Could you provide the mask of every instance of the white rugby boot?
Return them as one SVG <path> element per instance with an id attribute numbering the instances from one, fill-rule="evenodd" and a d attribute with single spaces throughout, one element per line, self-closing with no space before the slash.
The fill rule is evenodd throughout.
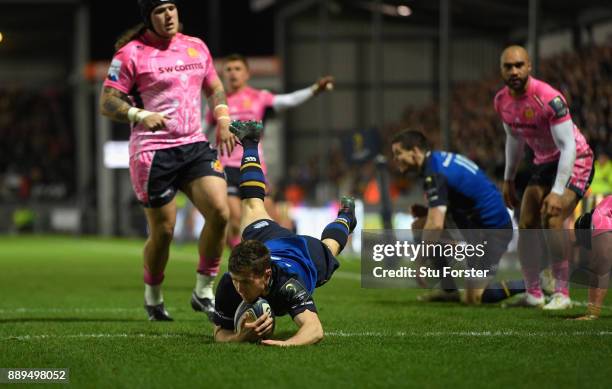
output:
<path id="1" fill-rule="evenodd" d="M 572 303 L 570 297 L 565 295 L 562 293 L 557 292 L 552 295 L 550 302 L 546 304 L 543 308 L 545 310 L 563 310 L 568 309 L 572 307 Z"/>

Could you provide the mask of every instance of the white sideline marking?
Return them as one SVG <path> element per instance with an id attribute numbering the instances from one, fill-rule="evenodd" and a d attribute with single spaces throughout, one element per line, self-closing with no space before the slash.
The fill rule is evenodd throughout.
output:
<path id="1" fill-rule="evenodd" d="M 142 307 L 124 308 L 41 308 L 19 307 L 18 308 L 6 309 L 0 309 L 0 314 L 17 314 L 40 313 L 138 313 L 142 312 Z M 172 312 L 191 312 L 191 309 L 178 307 L 172 307 Z M 589 304 L 583 301 L 576 301 L 572 301 L 574 306 L 585 307 Z M 612 306 L 607 305 L 603 305 L 601 309 L 612 310 Z M 342 279 L 346 276 L 351 276 L 353 273 L 340 273 Z"/>
<path id="2" fill-rule="evenodd" d="M 343 338 L 356 337 L 393 338 L 400 338 L 449 337 L 534 337 L 557 336 L 566 336 L 570 337 L 581 336 L 592 336 L 601 337 L 612 336 L 612 331 L 585 331 L 563 332 L 522 332 L 509 330 L 507 331 L 449 331 L 427 332 L 396 332 L 392 333 L 376 332 L 352 332 L 336 331 L 326 332 L 325 335 L 329 337 L 338 337 Z M 113 339 L 117 338 L 134 339 L 143 339 L 156 338 L 165 339 L 185 337 L 187 335 L 171 334 L 150 334 L 138 333 L 134 334 L 120 333 L 100 333 L 90 334 L 78 333 L 80 334 L 58 335 L 49 334 L 13 336 L 0 338 L 0 341 L 24 341 L 37 340 L 60 339 Z"/>
<path id="3" fill-rule="evenodd" d="M 396 338 L 413 337 L 445 337 L 449 336 L 464 337 L 527 337 L 560 336 L 612 336 L 612 331 L 585 331 L 563 332 L 524 332 L 509 330 L 504 331 L 448 331 L 426 332 L 397 332 L 393 333 L 375 332 L 352 332 L 334 331 L 325 333 L 326 336 L 335 337 L 392 337 Z"/>
<path id="4" fill-rule="evenodd" d="M 110 333 L 88 334 L 79 333 L 81 334 L 63 335 L 48 335 L 44 334 L 40 335 L 28 335 L 0 338 L 0 341 L 4 341 L 17 340 L 21 341 L 34 340 L 57 339 L 81 339 L 104 338 L 143 338 L 141 339 L 150 338 L 177 338 L 182 337 L 185 335 L 171 334 L 145 334 L 141 333 L 135 334 L 118 333 L 114 334 Z"/>
<path id="5" fill-rule="evenodd" d="M 142 308 L 33 308 L 19 307 L 21 308 L 7 309 L 0 309 L 0 314 L 11 313 L 127 313 L 138 312 L 142 311 Z"/>

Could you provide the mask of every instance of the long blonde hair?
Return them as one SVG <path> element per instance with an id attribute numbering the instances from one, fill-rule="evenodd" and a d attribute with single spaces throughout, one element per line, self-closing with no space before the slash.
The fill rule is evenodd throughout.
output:
<path id="1" fill-rule="evenodd" d="M 119 37 L 114 46 L 116 51 L 120 49 L 128 43 L 133 40 L 140 36 L 146 32 L 147 28 L 144 23 L 140 23 L 126 31 Z M 183 32 L 183 24 L 179 22 L 178 32 Z"/>
<path id="2" fill-rule="evenodd" d="M 131 41 L 142 35 L 146 31 L 147 27 L 142 23 L 140 23 L 135 26 L 129 29 L 122 34 L 118 39 L 115 44 L 115 50 L 118 51 L 124 46 Z"/>

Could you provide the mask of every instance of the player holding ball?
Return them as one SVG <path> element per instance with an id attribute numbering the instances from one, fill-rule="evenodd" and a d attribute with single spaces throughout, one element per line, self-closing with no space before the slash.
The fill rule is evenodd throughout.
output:
<path id="1" fill-rule="evenodd" d="M 238 137 L 244 149 L 240 171 L 241 225 L 243 242 L 234 247 L 229 259 L 229 272 L 222 276 L 215 294 L 214 337 L 217 342 L 234 342 L 255 341 L 268 337 L 273 330 L 274 320 L 269 314 L 263 314 L 253 322 L 245 323 L 242 328 L 235 328 L 234 319 L 237 310 L 243 301 L 249 303 L 255 302 L 261 297 L 265 298 L 276 316 L 290 314 L 299 329 L 291 338 L 284 340 L 263 339 L 262 344 L 274 346 L 306 345 L 316 343 L 323 339 L 324 334 L 313 297 L 314 290 L 328 282 L 339 265 L 335 256 L 341 252 L 356 225 L 353 198 L 343 198 L 338 217 L 323 230 L 320 240 L 309 236 L 297 235 L 274 222 L 264 208 L 264 200 L 266 184 L 259 157 L 258 144 L 263 128 L 261 122 L 238 122 L 232 122 L 230 130 Z"/>

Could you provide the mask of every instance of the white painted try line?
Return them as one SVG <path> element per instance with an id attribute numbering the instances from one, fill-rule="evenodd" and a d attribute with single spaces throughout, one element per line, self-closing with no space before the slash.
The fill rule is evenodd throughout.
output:
<path id="1" fill-rule="evenodd" d="M 425 332 L 398 332 L 390 333 L 370 331 L 360 332 L 355 332 L 333 331 L 324 333 L 328 337 L 349 338 L 353 337 L 388 338 L 415 338 L 438 337 L 536 337 L 559 336 L 575 337 L 580 336 L 603 337 L 612 336 L 612 331 L 593 331 L 541 332 L 525 332 L 509 330 L 503 331 L 447 331 Z M 190 336 L 175 334 L 151 334 L 137 333 L 133 334 L 123 333 L 94 333 L 90 334 L 81 333 L 77 334 L 70 334 L 64 335 L 50 334 L 28 335 L 12 336 L 0 338 L 0 341 L 30 341 L 56 339 L 64 340 L 77 339 L 147 339 L 156 338 L 161 339 L 184 338 Z"/>

